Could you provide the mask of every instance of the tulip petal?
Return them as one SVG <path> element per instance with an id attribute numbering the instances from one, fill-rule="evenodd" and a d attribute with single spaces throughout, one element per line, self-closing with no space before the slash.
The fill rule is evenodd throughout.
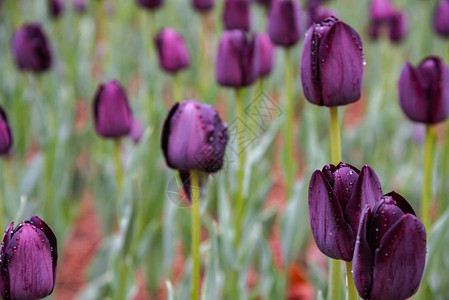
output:
<path id="1" fill-rule="evenodd" d="M 351 226 L 354 232 L 358 231 L 360 217 L 363 210 L 367 207 L 373 208 L 375 204 L 380 198 L 383 194 L 381 185 L 377 176 L 374 170 L 368 165 L 364 165 L 361 170 L 356 184 L 354 188 L 350 199 L 346 207 L 344 212 L 345 218 Z"/>
<path id="2" fill-rule="evenodd" d="M 424 269 L 426 256 L 426 233 L 424 225 L 417 217 L 410 214 L 406 214 L 388 231 L 382 240 L 380 248 L 376 250 L 374 262 L 373 279 L 374 277 L 370 298 L 374 300 L 379 299 L 405 299 L 413 295 L 418 289 Z"/>
<path id="3" fill-rule="evenodd" d="M 300 66 L 300 72 L 301 82 L 303 87 L 303 91 L 305 96 L 308 101 L 316 105 L 321 105 L 321 86 L 318 80 L 318 70 L 316 56 L 317 46 L 318 42 L 316 37 L 314 33 L 314 29 L 315 25 L 312 25 L 307 31 L 302 52 Z"/>
<path id="4" fill-rule="evenodd" d="M 12 299 L 39 299 L 47 296 L 52 292 L 54 285 L 54 274 L 49 241 L 40 229 L 26 222 L 21 229 L 16 233 L 7 248 L 5 258 L 8 262 L 9 279 L 10 287 L 10 295 Z"/>
<path id="5" fill-rule="evenodd" d="M 353 232 L 348 223 L 344 220 L 342 210 L 340 204 L 327 180 L 321 171 L 317 170 L 313 174 L 310 182 L 308 199 L 310 223 L 315 242 L 322 253 L 334 259 L 341 259 L 347 261 L 352 261 L 354 239 Z"/>
<path id="6" fill-rule="evenodd" d="M 355 247 L 354 251 L 353 264 L 353 275 L 354 283 L 359 294 L 361 298 L 366 299 L 370 296 L 369 295 L 372 283 L 372 271 L 374 256 L 367 239 L 368 231 L 368 221 L 371 215 L 371 209 L 368 205 L 363 211 L 361 220 L 359 225 Z"/>
<path id="7" fill-rule="evenodd" d="M 361 39 L 357 32 L 349 26 L 341 21 L 337 21 L 324 36 L 320 44 L 319 51 L 320 78 L 322 89 L 322 97 L 323 105 L 330 107 L 354 102 L 360 99 L 363 79 L 363 56 Z"/>
<path id="8" fill-rule="evenodd" d="M 0 155 L 8 154 L 10 152 L 13 141 L 13 139 L 8 121 L 6 114 L 2 107 L 0 105 Z"/>
<path id="9" fill-rule="evenodd" d="M 1 244 L 0 249 L 0 294 L 2 298 L 3 299 L 7 299 L 6 293 L 7 294 L 9 290 L 9 281 L 7 265 L 5 259 L 5 252 L 8 244 L 9 244 L 14 227 L 14 223 L 12 222 L 7 228 L 4 233 Z"/>
<path id="10" fill-rule="evenodd" d="M 407 117 L 413 121 L 426 123 L 428 120 L 428 112 L 427 103 L 424 91 L 422 86 L 420 82 L 419 76 L 417 72 L 410 63 L 406 63 L 402 69 L 398 85 L 399 89 L 399 97 L 400 105 Z"/>
<path id="11" fill-rule="evenodd" d="M 176 112 L 179 106 L 179 103 L 175 103 L 170 109 L 166 118 L 164 122 L 161 137 L 161 146 L 164 156 L 166 163 L 170 168 L 174 168 L 174 167 L 169 160 L 168 151 L 168 144 L 170 132 L 171 121 L 173 116 Z"/>
<path id="12" fill-rule="evenodd" d="M 391 192 L 384 195 L 387 196 L 391 196 L 394 201 L 396 202 L 395 205 L 396 205 L 401 209 L 404 214 L 409 214 L 416 215 L 415 211 L 413 209 L 406 199 L 399 194 L 394 191 Z"/>

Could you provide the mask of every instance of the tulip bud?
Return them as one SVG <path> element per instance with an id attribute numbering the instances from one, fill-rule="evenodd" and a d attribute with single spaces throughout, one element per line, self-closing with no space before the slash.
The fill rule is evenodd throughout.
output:
<path id="1" fill-rule="evenodd" d="M 54 19 L 56 19 L 60 17 L 63 13 L 65 9 L 65 6 L 62 0 L 48 0 L 48 7 L 49 15 Z"/>
<path id="2" fill-rule="evenodd" d="M 443 37 L 448 38 L 449 36 L 449 0 L 440 0 L 436 8 L 434 13 L 433 26 L 436 32 Z"/>
<path id="3" fill-rule="evenodd" d="M 370 16 L 371 20 L 379 21 L 388 20 L 392 17 L 394 13 L 394 9 L 393 5 L 390 0 L 373 0 L 372 2 L 371 0 L 370 11 Z"/>
<path id="4" fill-rule="evenodd" d="M 50 47 L 44 32 L 39 24 L 35 23 L 29 23 L 22 26 L 14 32 L 11 44 L 11 51 L 17 65 L 18 69 L 39 73 L 47 70 L 51 67 L 52 59 Z"/>
<path id="5" fill-rule="evenodd" d="M 251 22 L 250 9 L 250 4 L 249 0 L 226 0 L 224 6 L 223 14 L 223 18 L 224 26 L 226 30 L 240 29 L 245 31 L 249 31 Z"/>
<path id="6" fill-rule="evenodd" d="M 247 86 L 253 83 L 257 77 L 259 59 L 254 39 L 248 40 L 246 37 L 244 32 L 239 30 L 234 30 L 230 31 L 225 31 L 220 39 L 216 61 L 216 75 L 217 81 L 220 85 L 230 87 L 242 87 Z"/>
<path id="7" fill-rule="evenodd" d="M 86 0 L 74 0 L 73 7 L 74 5 L 74 9 L 77 13 L 81 14 L 86 12 L 87 8 Z"/>
<path id="8" fill-rule="evenodd" d="M 380 197 L 382 193 L 379 181 L 376 174 L 370 167 L 365 165 L 361 171 L 348 164 L 341 163 L 336 166 L 332 165 L 326 165 L 322 171 L 317 170 L 314 172 L 310 181 L 308 199 L 310 223 L 313 236 L 318 247 L 322 253 L 332 258 L 348 261 L 352 260 L 355 241 L 355 236 L 359 221 L 362 209 L 367 206 L 372 207 Z"/>
<path id="9" fill-rule="evenodd" d="M 359 100 L 361 95 L 363 79 L 364 58 L 362 48 L 362 40 L 356 31 L 351 27 L 335 18 L 331 17 L 318 24 L 311 26 L 307 33 L 302 53 L 300 70 L 301 80 L 305 97 L 310 102 L 317 105 L 330 107 L 348 104 Z"/>
<path id="10" fill-rule="evenodd" d="M 0 155 L 4 155 L 9 153 L 10 152 L 13 140 L 7 117 L 2 107 L 0 105 Z"/>
<path id="11" fill-rule="evenodd" d="M 274 0 L 271 5 L 268 20 L 268 33 L 273 43 L 276 45 L 284 47 L 289 47 L 295 45 L 300 39 L 302 32 L 302 23 L 301 11 L 297 1 L 285 0 Z"/>
<path id="12" fill-rule="evenodd" d="M 161 144 L 166 163 L 171 168 L 179 170 L 186 192 L 190 197 L 188 177 L 191 171 L 195 170 L 207 173 L 214 173 L 220 170 L 223 165 L 226 146 L 228 139 L 228 133 L 226 124 L 222 122 L 218 113 L 212 106 L 200 103 L 194 100 L 188 100 L 181 103 L 176 103 L 170 110 L 163 126 Z"/>
<path id="13" fill-rule="evenodd" d="M 163 28 L 157 35 L 155 39 L 155 43 L 157 48 L 160 67 L 165 71 L 170 73 L 174 73 L 186 68 L 189 66 L 190 62 L 189 54 L 183 38 L 181 35 L 174 30 L 170 28 Z"/>
<path id="14" fill-rule="evenodd" d="M 416 69 L 409 63 L 405 64 L 401 73 L 398 86 L 399 90 L 399 98 L 400 104 L 404 112 L 412 121 L 430 124 L 434 124 L 446 120 L 449 114 L 449 70 L 446 64 L 438 57 L 427 57 Z"/>
<path id="15" fill-rule="evenodd" d="M 407 33 L 408 29 L 408 20 L 407 15 L 405 11 L 396 11 L 392 17 L 390 21 L 390 29 L 389 27 L 390 35 L 390 40 L 397 43 L 402 41 L 405 37 Z"/>
<path id="16" fill-rule="evenodd" d="M 95 95 L 93 103 L 94 121 L 96 133 L 105 138 L 119 138 L 128 134 L 131 129 L 133 119 L 131 110 L 129 106 L 127 97 L 125 92 L 118 81 L 112 80 L 99 86 Z"/>
<path id="17" fill-rule="evenodd" d="M 57 261 L 57 241 L 53 232 L 49 226 L 36 215 L 29 220 L 22 222 L 14 230 L 14 223 L 11 223 L 7 228 L 3 236 L 0 252 L 1 275 L 0 280 L 0 293 L 3 299 L 41 299 L 51 294 L 55 285 Z"/>
<path id="18" fill-rule="evenodd" d="M 271 72 L 273 67 L 274 51 L 274 47 L 267 33 L 261 34 L 254 34 L 255 46 L 257 49 L 259 59 L 258 68 L 259 71 L 257 73 L 259 77 L 263 77 L 268 76 Z"/>
<path id="19" fill-rule="evenodd" d="M 380 198 L 374 207 L 368 207 L 364 210 L 358 231 L 354 254 L 353 267 L 353 276 L 355 285 L 361 298 L 377 300 L 386 299 L 405 299 L 411 297 L 418 289 L 424 269 L 426 256 L 426 231 L 424 225 L 415 215 L 414 211 L 405 199 L 394 191 Z"/>
<path id="20" fill-rule="evenodd" d="M 161 7 L 164 2 L 164 0 L 136 0 L 137 4 L 143 8 L 149 10 L 155 10 Z"/>
<path id="21" fill-rule="evenodd" d="M 214 4 L 214 0 L 192 0 L 192 4 L 193 6 L 198 12 L 203 13 L 209 12 L 213 8 Z"/>

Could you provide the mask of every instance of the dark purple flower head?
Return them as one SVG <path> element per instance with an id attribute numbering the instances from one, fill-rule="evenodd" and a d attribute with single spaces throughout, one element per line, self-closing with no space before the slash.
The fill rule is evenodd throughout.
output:
<path id="1" fill-rule="evenodd" d="M 14 230 L 14 223 L 11 223 L 7 228 L 3 236 L 0 252 L 0 271 L 1 275 L 0 282 L 0 293 L 3 299 L 9 300 L 20 299 L 41 299 L 51 294 L 55 285 L 58 253 L 57 255 L 57 241 L 53 232 L 49 226 L 36 215 L 29 220 L 22 222 Z"/>
<path id="2" fill-rule="evenodd" d="M 370 18 L 371 20 L 380 21 L 388 20 L 394 15 L 395 11 L 394 7 L 390 0 L 373 0 L 371 1 L 370 10 Z"/>
<path id="3" fill-rule="evenodd" d="M 73 5 L 75 11 L 80 14 L 85 13 L 87 9 L 87 5 L 86 0 L 74 0 Z"/>
<path id="4" fill-rule="evenodd" d="M 214 5 L 214 0 L 191 0 L 192 2 L 193 7 L 198 11 L 202 13 L 208 12 L 212 10 Z"/>
<path id="5" fill-rule="evenodd" d="M 132 114 L 125 91 L 121 86 L 119 82 L 115 80 L 111 80 L 99 86 L 95 95 L 93 103 L 94 123 L 96 132 L 101 136 L 105 138 L 119 138 L 129 134 L 133 120 Z"/>
<path id="6" fill-rule="evenodd" d="M 333 17 L 331 17 L 318 24 L 313 25 L 308 29 L 303 49 L 300 70 L 301 80 L 305 97 L 310 102 L 317 105 L 330 107 L 348 104 L 359 100 L 361 95 L 363 79 L 364 58 L 361 38 L 353 28 L 337 19 Z"/>
<path id="7" fill-rule="evenodd" d="M 194 170 L 208 173 L 214 173 L 220 170 L 223 166 L 225 151 L 228 140 L 228 133 L 226 124 L 222 122 L 218 113 L 212 106 L 200 103 L 194 100 L 186 100 L 181 103 L 177 103 L 171 108 L 165 121 L 163 127 L 161 142 L 162 149 L 167 165 L 171 168 L 179 170 L 181 175 L 186 192 L 189 195 L 188 183 L 189 173 Z"/>
<path id="8" fill-rule="evenodd" d="M 271 41 L 267 33 L 260 34 L 254 34 L 255 46 L 259 54 L 258 73 L 257 71 L 259 77 L 263 77 L 268 76 L 271 72 L 273 67 L 274 53 L 274 46 Z"/>
<path id="9" fill-rule="evenodd" d="M 30 23 L 22 25 L 19 29 L 17 29 L 14 33 L 11 44 L 11 51 L 18 69 L 39 73 L 47 70 L 51 67 L 52 61 L 52 57 L 50 47 L 44 32 L 40 25 L 36 23 Z"/>
<path id="10" fill-rule="evenodd" d="M 190 63 L 189 53 L 185 43 L 183 37 L 172 28 L 164 28 L 156 35 L 155 41 L 158 53 L 159 63 L 160 67 L 165 71 L 170 73 L 174 73 L 179 71 L 188 67 Z"/>
<path id="11" fill-rule="evenodd" d="M 399 98 L 400 104 L 404 112 L 412 121 L 430 124 L 442 122 L 447 119 L 449 112 L 449 70 L 446 64 L 438 57 L 427 57 L 416 69 L 409 63 L 405 64 L 402 70 L 399 81 Z"/>
<path id="12" fill-rule="evenodd" d="M 268 20 L 268 33 L 273 43 L 276 45 L 284 47 L 289 47 L 295 45 L 300 40 L 302 33 L 302 19 L 300 7 L 297 1 L 285 0 L 274 0 L 271 5 Z"/>
<path id="13" fill-rule="evenodd" d="M 380 198 L 376 205 L 365 209 L 361 218 L 357 236 L 357 242 L 355 247 L 353 265 L 353 276 L 355 285 L 360 296 L 364 299 L 380 300 L 385 299 L 405 299 L 411 297 L 418 289 L 424 269 L 426 254 L 426 231 L 424 225 L 416 216 L 412 208 L 404 198 L 394 191 Z"/>
<path id="14" fill-rule="evenodd" d="M 392 17 L 390 21 L 390 25 L 389 29 L 390 39 L 393 42 L 399 43 L 400 42 L 406 37 L 408 30 L 408 17 L 406 12 L 404 11 L 396 11 Z"/>
<path id="15" fill-rule="evenodd" d="M 232 87 L 242 87 L 247 86 L 253 83 L 257 77 L 259 59 L 258 54 L 254 39 L 248 40 L 244 32 L 240 30 L 233 30 L 229 31 L 225 31 L 220 39 L 216 61 L 216 78 L 218 83 L 223 86 Z"/>
<path id="16" fill-rule="evenodd" d="M 136 0 L 137 4 L 145 9 L 150 10 L 155 10 L 161 7 L 164 2 L 164 0 Z"/>
<path id="17" fill-rule="evenodd" d="M 433 23 L 434 30 L 440 35 L 443 37 L 448 38 L 449 36 L 449 0 L 440 0 L 438 3 L 434 12 Z"/>
<path id="18" fill-rule="evenodd" d="M 226 0 L 224 6 L 223 14 L 223 18 L 224 26 L 226 30 L 240 29 L 240 30 L 249 31 L 251 26 L 250 4 L 250 0 Z"/>
<path id="19" fill-rule="evenodd" d="M 7 117 L 2 107 L 0 105 L 0 155 L 2 155 L 9 154 L 12 146 L 13 140 L 12 136 Z"/>
<path id="20" fill-rule="evenodd" d="M 348 261 L 352 260 L 356 234 L 362 209 L 365 207 L 373 207 L 382 194 L 382 190 L 377 176 L 370 166 L 365 165 L 361 171 L 348 164 L 341 163 L 336 166 L 332 165 L 326 165 L 321 172 L 319 169 L 314 172 L 310 181 L 308 200 L 310 224 L 315 242 L 322 253 L 332 258 Z"/>
<path id="21" fill-rule="evenodd" d="M 48 11 L 50 16 L 54 19 L 61 17 L 65 9 L 65 6 L 63 1 L 61 0 L 48 0 Z"/>

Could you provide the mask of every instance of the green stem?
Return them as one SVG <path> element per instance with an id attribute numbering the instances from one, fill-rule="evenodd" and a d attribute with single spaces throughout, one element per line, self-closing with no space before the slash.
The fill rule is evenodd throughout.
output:
<path id="1" fill-rule="evenodd" d="M 285 68 L 286 100 L 286 119 L 284 135 L 285 142 L 284 155 L 284 159 L 287 159 L 285 165 L 285 180 L 287 192 L 287 201 L 289 201 L 291 197 L 293 189 L 295 170 L 294 141 L 293 143 L 294 135 L 294 117 L 295 107 L 293 93 L 293 82 L 291 57 L 290 49 L 285 50 Z"/>
<path id="2" fill-rule="evenodd" d="M 341 268 L 341 262 L 338 260 L 331 259 L 330 263 L 329 278 L 329 286 L 327 298 L 329 300 L 339 300 L 340 298 L 341 292 L 340 288 Z"/>
<path id="3" fill-rule="evenodd" d="M 435 130 L 432 125 L 428 124 L 426 128 L 425 156 L 424 167 L 424 176 L 422 193 L 421 212 L 421 218 L 426 229 L 429 230 L 430 228 L 430 204 L 432 196 L 432 192 L 431 188 L 432 184 L 432 176 L 434 155 L 436 135 Z"/>
<path id="4" fill-rule="evenodd" d="M 331 142 L 331 159 L 332 163 L 337 164 L 341 161 L 341 144 L 340 129 L 338 113 L 338 107 L 330 107 L 330 120 Z"/>
<path id="5" fill-rule="evenodd" d="M 180 78 L 180 74 L 181 73 L 177 72 L 173 75 L 173 103 L 182 101 L 183 96 L 182 85 Z"/>
<path id="6" fill-rule="evenodd" d="M 341 153 L 340 130 L 338 114 L 338 107 L 330 107 L 330 119 L 331 159 L 332 163 L 337 164 L 341 161 Z M 341 292 L 340 289 L 341 263 L 339 260 L 335 260 L 331 259 L 330 266 L 330 277 L 329 284 L 328 299 L 331 300 L 340 299 Z"/>
<path id="7" fill-rule="evenodd" d="M 238 184 L 236 198 L 236 226 L 235 230 L 236 236 L 235 242 L 237 246 L 240 241 L 241 233 L 241 226 L 243 217 L 244 209 L 243 188 L 244 174 L 245 162 L 246 158 L 244 145 L 245 139 L 245 134 L 243 114 L 243 109 L 244 105 L 242 97 L 242 89 L 235 89 L 236 95 L 236 101 L 235 105 L 236 109 L 237 136 L 237 144 L 239 156 L 239 161 L 238 172 L 237 176 Z"/>
<path id="8" fill-rule="evenodd" d="M 116 170 L 117 192 L 118 199 L 120 199 L 121 193 L 122 192 L 123 172 L 122 165 L 120 156 L 121 144 L 120 139 L 115 139 L 114 142 L 114 153 Z"/>
<path id="9" fill-rule="evenodd" d="M 200 48 L 198 52 L 198 61 L 197 82 L 198 92 L 201 98 L 205 98 L 204 84 L 205 84 L 204 80 L 208 80 L 207 76 L 203 78 L 202 74 L 208 74 L 205 70 L 206 52 L 207 46 L 206 48 L 207 34 L 207 14 L 201 14 L 201 27 L 199 45 Z"/>
<path id="10" fill-rule="evenodd" d="M 200 240 L 200 212 L 199 208 L 200 196 L 200 190 L 198 177 L 198 173 L 194 170 L 191 174 L 191 183 L 192 205 L 192 216 L 191 220 L 192 240 L 192 260 L 193 264 L 192 271 L 192 280 L 191 299 L 195 300 L 199 299 L 200 277 L 200 254 L 199 250 Z"/>
<path id="11" fill-rule="evenodd" d="M 350 300 L 358 300 L 358 294 L 354 284 L 352 273 L 352 262 L 346 262 L 347 278 L 347 283 L 348 295 L 347 299 Z"/>

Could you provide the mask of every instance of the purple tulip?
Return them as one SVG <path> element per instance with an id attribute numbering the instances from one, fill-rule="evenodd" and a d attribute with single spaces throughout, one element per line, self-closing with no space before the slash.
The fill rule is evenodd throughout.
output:
<path id="1" fill-rule="evenodd" d="M 164 2 L 164 0 L 136 0 L 137 4 L 143 8 L 149 10 L 155 10 L 161 7 Z"/>
<path id="2" fill-rule="evenodd" d="M 351 27 L 335 18 L 331 17 L 318 24 L 313 25 L 308 30 L 304 44 L 301 61 L 300 72 L 304 94 L 307 100 L 312 103 L 317 105 L 330 107 L 348 104 L 356 101 L 360 99 L 362 89 L 363 77 L 364 59 L 361 39 L 357 32 Z"/>
<path id="3" fill-rule="evenodd" d="M 376 21 L 381 21 L 388 20 L 393 16 L 395 11 L 393 5 L 390 0 L 373 0 L 371 1 L 370 10 L 370 19 Z"/>
<path id="4" fill-rule="evenodd" d="M 400 104 L 404 112 L 412 121 L 430 124 L 442 122 L 447 119 L 449 112 L 449 70 L 446 64 L 438 57 L 428 57 L 415 69 L 410 63 L 406 63 L 402 70 L 399 81 L 399 98 Z"/>
<path id="5" fill-rule="evenodd" d="M 348 261 L 352 261 L 356 234 L 362 210 L 366 207 L 372 207 L 382 195 L 382 189 L 376 174 L 371 167 L 365 165 L 361 171 L 348 164 L 341 163 L 336 166 L 332 165 L 326 165 L 322 171 L 316 170 L 313 174 L 310 181 L 308 199 L 310 223 L 313 236 L 317 245 L 321 252 L 329 257 Z"/>
<path id="6" fill-rule="evenodd" d="M 175 73 L 179 71 L 188 67 L 190 63 L 189 53 L 183 38 L 181 35 L 174 30 L 170 28 L 163 28 L 157 35 L 155 39 L 155 43 L 157 48 L 159 60 L 159 64 L 162 69 L 167 72 L 171 73 Z"/>
<path id="7" fill-rule="evenodd" d="M 55 285 L 57 264 L 57 241 L 53 232 L 49 226 L 37 216 L 33 216 L 30 220 L 25 221 L 21 223 L 14 229 L 14 223 L 11 223 L 7 228 L 3 236 L 0 252 L 1 275 L 0 286 L 0 293 L 3 299 L 41 299 L 51 294 Z"/>
<path id="8" fill-rule="evenodd" d="M 11 132 L 6 114 L 1 106 L 0 107 L 0 155 L 4 155 L 9 154 L 12 146 L 13 140 Z"/>
<path id="9" fill-rule="evenodd" d="M 208 12 L 212 10 L 214 5 L 214 0 L 192 0 L 192 4 L 194 8 L 195 9 L 199 12 L 204 13 Z"/>
<path id="10" fill-rule="evenodd" d="M 48 11 L 51 18 L 56 19 L 60 17 L 63 13 L 65 9 L 65 6 L 62 0 L 48 0 Z"/>
<path id="11" fill-rule="evenodd" d="M 436 32 L 443 37 L 448 38 L 449 36 L 449 0 L 440 0 L 436 8 L 434 13 L 433 26 Z"/>
<path id="12" fill-rule="evenodd" d="M 86 0 L 74 0 L 73 5 L 75 11 L 80 14 L 85 13 L 87 9 L 87 5 Z"/>
<path id="13" fill-rule="evenodd" d="M 260 34 L 254 34 L 255 46 L 259 54 L 258 73 L 257 71 L 259 77 L 263 77 L 268 76 L 271 72 L 273 67 L 274 53 L 274 47 L 267 33 Z"/>
<path id="14" fill-rule="evenodd" d="M 405 37 L 408 31 L 408 19 L 407 15 L 405 11 L 396 11 L 392 17 L 390 21 L 390 29 L 389 27 L 390 35 L 390 40 L 397 43 L 402 41 Z"/>
<path id="15" fill-rule="evenodd" d="M 226 30 L 240 29 L 246 31 L 250 30 L 251 23 L 250 8 L 250 4 L 249 0 L 226 0 L 224 6 L 223 14 L 223 18 L 224 26 Z"/>
<path id="16" fill-rule="evenodd" d="M 220 39 L 216 61 L 216 78 L 218 83 L 223 86 L 232 87 L 242 87 L 247 86 L 253 83 L 257 77 L 257 73 L 259 69 L 258 64 L 259 61 L 258 54 L 254 39 L 248 40 L 245 33 L 240 30 L 233 30 L 231 31 L 225 31 Z"/>
<path id="17" fill-rule="evenodd" d="M 285 0 L 274 0 L 271 5 L 268 20 L 268 32 L 272 42 L 276 45 L 284 47 L 289 47 L 295 45 L 300 40 L 302 33 L 302 20 L 301 11 L 297 1 Z"/>
<path id="18" fill-rule="evenodd" d="M 170 110 L 163 126 L 161 144 L 166 163 L 171 168 L 179 170 L 185 190 L 190 200 L 189 183 L 189 172 L 195 170 L 207 173 L 214 173 L 220 170 L 223 165 L 226 146 L 228 139 L 228 133 L 226 124 L 222 122 L 218 113 L 212 106 L 200 103 L 194 100 L 187 100 L 180 103 L 176 103 Z"/>
<path id="19" fill-rule="evenodd" d="M 97 134 L 105 138 L 119 138 L 129 134 L 132 126 L 133 119 L 131 110 L 129 106 L 127 97 L 125 92 L 118 81 L 112 80 L 99 86 L 95 95 L 93 103 L 94 123 Z"/>
<path id="20" fill-rule="evenodd" d="M 405 299 L 411 297 L 418 289 L 424 269 L 426 256 L 426 231 L 424 225 L 416 216 L 412 208 L 404 198 L 394 191 L 380 198 L 374 207 L 369 207 L 364 210 L 358 231 L 357 240 L 354 253 L 353 268 L 354 283 L 361 298 L 374 300 L 391 299 Z"/>
<path id="21" fill-rule="evenodd" d="M 35 23 L 29 23 L 23 25 L 18 29 L 14 33 L 11 44 L 11 51 L 16 63 L 17 67 L 22 70 L 38 73 L 48 70 L 51 66 L 52 62 L 52 57 L 50 47 L 44 32 L 39 24 Z"/>

